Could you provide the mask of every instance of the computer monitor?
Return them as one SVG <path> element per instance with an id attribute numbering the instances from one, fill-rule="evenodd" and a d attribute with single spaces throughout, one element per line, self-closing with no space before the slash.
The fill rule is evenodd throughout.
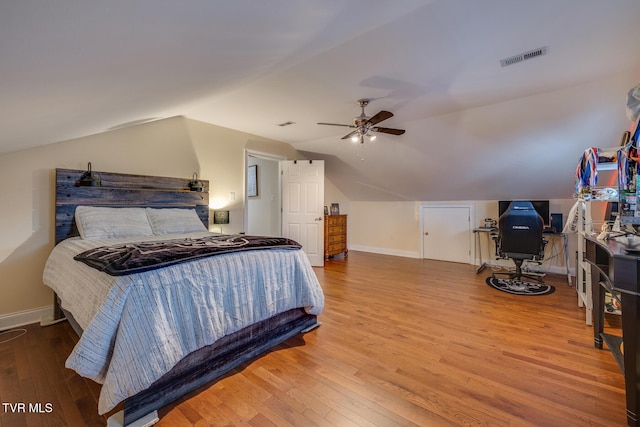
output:
<path id="1" fill-rule="evenodd" d="M 534 208 L 537 212 L 542 218 L 545 226 L 550 226 L 550 213 L 549 200 L 529 200 L 532 204 Z M 512 201 L 513 200 L 505 201 L 499 201 L 498 217 L 500 217 L 508 208 Z"/>
<path id="2" fill-rule="evenodd" d="M 618 216 L 618 202 L 607 202 L 606 207 L 604 221 L 607 222 L 611 223 L 615 222 L 615 221 Z"/>

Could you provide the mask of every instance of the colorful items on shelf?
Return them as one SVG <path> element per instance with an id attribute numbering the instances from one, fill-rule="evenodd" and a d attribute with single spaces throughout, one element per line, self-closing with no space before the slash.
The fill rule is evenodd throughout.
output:
<path id="1" fill-rule="evenodd" d="M 640 120 L 633 125 L 630 131 L 624 132 L 620 147 L 615 147 L 616 155 L 606 155 L 602 149 L 591 147 L 586 150 L 579 160 L 575 173 L 575 191 L 574 198 L 582 200 L 615 201 L 619 202 L 618 210 L 621 223 L 640 224 L 640 184 L 640 157 L 638 151 L 638 145 L 640 141 Z M 618 188 L 595 188 L 598 181 L 598 161 L 612 162 L 617 161 Z"/>
<path id="2" fill-rule="evenodd" d="M 621 222 L 625 223 L 640 224 L 640 202 L 638 202 L 638 190 L 640 187 L 640 175 L 638 170 L 639 166 L 637 147 L 640 129 L 640 126 L 636 126 L 634 134 L 630 141 L 621 148 L 618 152 L 618 183 L 620 195 L 620 202 L 619 209 Z"/>
<path id="3" fill-rule="evenodd" d="M 575 184 L 576 194 L 580 195 L 585 194 L 589 194 L 591 190 L 597 183 L 598 148 L 590 147 L 584 153 L 579 162 L 575 172 Z"/>
<path id="4" fill-rule="evenodd" d="M 598 181 L 598 166 L 599 162 L 604 161 L 611 162 L 617 155 L 613 157 L 603 157 L 604 153 L 600 148 L 590 147 L 584 153 L 580 160 L 575 172 L 575 184 L 576 192 L 573 197 L 583 200 L 614 201 L 618 201 L 618 190 L 610 187 L 604 188 L 595 188 Z"/>

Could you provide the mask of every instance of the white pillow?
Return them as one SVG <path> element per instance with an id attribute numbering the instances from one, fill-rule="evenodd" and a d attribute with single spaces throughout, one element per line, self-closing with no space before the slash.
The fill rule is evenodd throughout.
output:
<path id="1" fill-rule="evenodd" d="M 208 231 L 194 209 L 168 208 L 161 209 L 147 208 L 146 210 L 150 225 L 155 235 L 174 234 L 180 234 L 194 232 L 204 232 Z"/>
<path id="2" fill-rule="evenodd" d="M 117 208 L 86 206 L 76 206 L 75 216 L 76 224 L 81 237 L 88 240 L 93 239 L 112 238 L 133 237 L 152 236 L 153 232 L 150 225 L 144 208 Z"/>

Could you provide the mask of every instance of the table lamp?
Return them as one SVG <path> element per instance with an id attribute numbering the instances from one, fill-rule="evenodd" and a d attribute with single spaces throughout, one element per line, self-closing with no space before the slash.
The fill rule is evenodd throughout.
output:
<path id="1" fill-rule="evenodd" d="M 229 224 L 229 210 L 218 210 L 214 211 L 214 224 L 221 224 L 220 231 L 222 234 L 222 225 L 225 224 Z"/>

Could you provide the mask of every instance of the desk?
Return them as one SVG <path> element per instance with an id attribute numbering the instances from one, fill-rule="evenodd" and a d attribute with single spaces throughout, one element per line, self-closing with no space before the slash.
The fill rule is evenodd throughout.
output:
<path id="1" fill-rule="evenodd" d="M 560 236 L 563 240 L 563 246 L 565 258 L 565 269 L 569 286 L 572 286 L 571 275 L 570 276 L 569 265 L 568 242 L 568 237 L 566 233 L 543 233 L 543 237 L 560 238 Z"/>
<path id="2" fill-rule="evenodd" d="M 479 267 L 476 268 L 476 274 L 477 274 L 484 270 L 488 265 L 483 261 L 482 256 L 482 252 L 481 247 L 482 245 L 479 237 L 480 233 L 487 235 L 490 243 L 493 236 L 497 235 L 498 228 L 492 227 L 479 227 L 481 228 L 474 229 L 473 232 L 475 235 L 475 241 L 478 251 Z"/>
<path id="3" fill-rule="evenodd" d="M 481 233 L 487 235 L 489 239 L 491 239 L 498 234 L 499 229 L 494 227 L 493 228 L 481 227 L 473 230 L 475 237 L 475 243 L 478 250 L 479 267 L 476 268 L 476 274 L 477 274 L 484 270 L 488 265 L 483 261 L 481 247 L 482 245 L 479 237 Z M 565 269 L 567 277 L 568 285 L 572 286 L 571 276 L 569 269 L 568 240 L 567 234 L 563 233 L 543 233 L 544 238 L 563 238 L 563 247 L 565 259 Z"/>
<path id="4" fill-rule="evenodd" d="M 627 420 L 629 426 L 638 426 L 638 411 L 640 407 L 640 360 L 638 350 L 640 339 L 640 256 L 627 254 L 623 244 L 615 241 L 599 241 L 595 237 L 587 236 L 585 240 L 586 246 L 586 260 L 591 266 L 591 287 L 593 306 L 593 320 L 594 346 L 599 349 L 603 349 L 603 340 L 612 352 L 624 375 L 626 396 Z M 605 289 L 620 293 L 622 309 L 622 337 L 618 337 L 604 333 L 604 299 Z M 620 349 L 620 344 L 624 340 L 624 355 Z"/>

